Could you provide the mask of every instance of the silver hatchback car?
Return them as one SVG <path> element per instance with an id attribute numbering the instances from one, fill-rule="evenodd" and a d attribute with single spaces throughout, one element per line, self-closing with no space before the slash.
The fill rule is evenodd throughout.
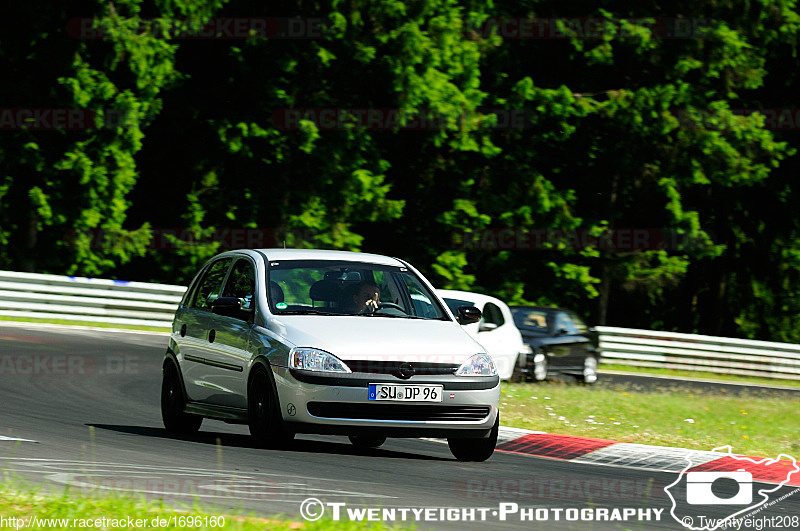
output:
<path id="1" fill-rule="evenodd" d="M 499 425 L 499 376 L 490 355 L 458 325 L 479 320 L 481 311 L 465 305 L 452 314 L 420 273 L 403 260 L 378 255 L 337 251 L 287 249 L 233 250 L 214 257 L 196 275 L 177 310 L 164 362 L 161 400 L 162 418 L 168 431 L 183 433 L 198 431 L 203 418 L 248 424 L 251 434 L 269 447 L 287 446 L 296 433 L 345 434 L 355 446 L 378 447 L 389 437 L 445 437 L 455 458 L 467 461 L 484 461 L 494 453 Z"/>

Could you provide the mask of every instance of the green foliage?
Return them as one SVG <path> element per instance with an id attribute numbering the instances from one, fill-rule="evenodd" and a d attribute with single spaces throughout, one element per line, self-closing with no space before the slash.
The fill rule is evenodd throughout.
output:
<path id="1" fill-rule="evenodd" d="M 436 258 L 436 262 L 432 266 L 433 271 L 445 280 L 441 285 L 442 289 L 472 290 L 475 279 L 475 275 L 467 274 L 464 270 L 468 263 L 464 252 L 450 250 L 442 253 Z"/>
<path id="2" fill-rule="evenodd" d="M 143 0 L 130 0 L 113 3 L 86 2 L 81 5 L 33 13 L 30 6 L 15 6 L 16 13 L 6 13 L 10 20 L 36 21 L 30 25 L 18 25 L 13 33 L 4 37 L 2 60 L 19 69 L 23 54 L 30 66 L 30 93 L 14 87 L 19 108 L 49 108 L 85 111 L 76 129 L 40 130 L 21 128 L 3 133 L 9 137 L 0 154 L 0 165 L 6 178 L 0 211 L 0 238 L 9 245 L 0 250 L 0 266 L 75 274 L 97 275 L 113 271 L 115 267 L 145 253 L 150 236 L 146 222 L 134 231 L 123 228 L 131 202 L 127 198 L 139 178 L 134 157 L 142 148 L 145 124 L 160 112 L 160 92 L 178 78 L 174 65 L 175 46 L 148 30 L 141 13 Z M 163 14 L 182 16 L 206 16 L 211 12 L 198 1 L 169 2 Z M 103 39 L 85 39 L 73 23 L 78 17 L 95 16 L 88 28 L 103 32 Z M 16 157 L 20 144 L 26 156 Z M 71 27 L 71 37 L 64 34 Z"/>
<path id="3" fill-rule="evenodd" d="M 111 3 L 90 0 L 40 13 L 26 5 L 16 5 L 8 20 L 33 20 L 0 37 L 0 64 L 18 75 L 0 85 L 8 108 L 73 108 L 93 110 L 96 127 L 42 131 L 20 128 L 4 131 L 0 153 L 0 267 L 185 283 L 207 258 L 231 246 L 215 236 L 232 228 L 272 235 L 263 244 L 373 251 L 408 258 L 438 286 L 487 292 L 514 303 L 556 304 L 574 308 L 599 323 L 800 342 L 800 229 L 796 124 L 779 121 L 768 109 L 796 109 L 796 64 L 800 15 L 794 1 L 763 0 L 759 3 L 638 5 L 611 0 L 585 11 L 538 0 L 475 2 L 451 0 L 279 3 L 261 8 L 247 0 L 127 0 Z M 274 32 L 237 38 L 184 38 L 211 18 L 228 19 L 248 14 L 283 17 L 289 13 L 306 33 L 295 39 Z M 560 38 L 509 38 L 504 21 L 536 16 L 547 21 Z M 550 231 L 535 247 L 465 244 L 506 228 L 515 234 Z M 71 18 L 90 16 L 102 39 L 68 36 Z M 648 238 L 645 246 L 620 243 L 622 234 L 633 229 Z M 178 229 L 165 248 L 152 244 L 160 229 Z M 583 24 L 588 16 L 600 21 L 592 35 Z"/>

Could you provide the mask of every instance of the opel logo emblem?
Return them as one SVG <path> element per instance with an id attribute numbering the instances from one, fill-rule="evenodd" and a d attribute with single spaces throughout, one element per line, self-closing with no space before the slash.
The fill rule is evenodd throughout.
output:
<path id="1" fill-rule="evenodd" d="M 399 366 L 398 373 L 399 377 L 403 379 L 408 379 L 415 375 L 415 369 L 411 363 L 403 363 Z"/>

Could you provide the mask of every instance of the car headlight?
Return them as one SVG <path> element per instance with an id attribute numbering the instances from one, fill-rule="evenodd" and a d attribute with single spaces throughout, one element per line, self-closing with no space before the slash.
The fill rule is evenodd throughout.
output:
<path id="1" fill-rule="evenodd" d="M 493 376 L 498 374 L 494 363 L 492 359 L 488 354 L 483 353 L 479 353 L 472 356 L 457 369 L 456 376 Z"/>
<path id="2" fill-rule="evenodd" d="M 333 355 L 325 351 L 314 348 L 292 348 L 289 354 L 289 368 L 323 372 L 352 373 L 345 363 Z"/>

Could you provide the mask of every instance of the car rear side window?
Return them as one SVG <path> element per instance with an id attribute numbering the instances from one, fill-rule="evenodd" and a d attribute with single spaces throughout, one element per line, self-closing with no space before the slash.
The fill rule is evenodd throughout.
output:
<path id="1" fill-rule="evenodd" d="M 505 321 L 500 308 L 495 304 L 490 302 L 485 305 L 482 315 L 484 322 L 494 324 L 498 327 L 503 325 Z"/>
<path id="2" fill-rule="evenodd" d="M 472 302 L 456 299 L 445 298 L 444 300 L 453 314 L 458 315 L 457 309 L 462 306 L 474 307 L 475 306 Z"/>
<path id="3" fill-rule="evenodd" d="M 233 258 L 225 258 L 212 263 L 201 280 L 194 299 L 190 305 L 193 308 L 203 310 L 210 311 L 211 307 L 211 303 L 219 297 L 222 290 L 222 283 Z"/>
<path id="4" fill-rule="evenodd" d="M 570 316 L 574 324 L 575 330 L 577 334 L 582 334 L 588 332 L 588 326 L 584 323 L 582 319 L 575 314 L 570 312 Z"/>
<path id="5" fill-rule="evenodd" d="M 557 315 L 555 325 L 555 332 L 560 332 L 563 330 L 568 334 L 573 335 L 578 333 L 577 328 L 568 314 L 564 312 L 559 312 Z"/>

